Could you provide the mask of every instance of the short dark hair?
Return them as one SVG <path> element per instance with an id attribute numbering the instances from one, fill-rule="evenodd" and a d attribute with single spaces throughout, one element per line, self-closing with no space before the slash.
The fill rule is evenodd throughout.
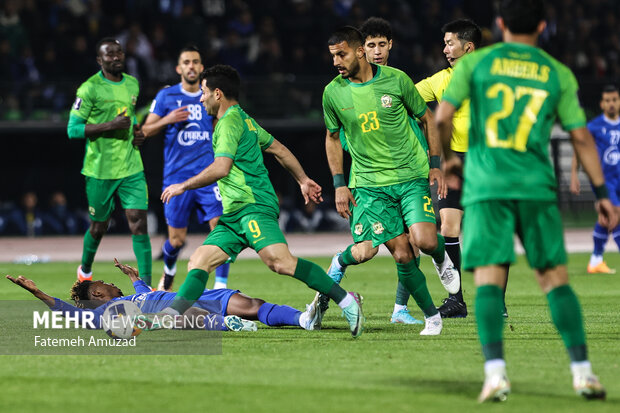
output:
<path id="1" fill-rule="evenodd" d="M 96 45 L 96 52 L 98 56 L 100 53 L 100 49 L 103 44 L 110 43 L 115 43 L 119 45 L 120 45 L 120 43 L 116 38 L 112 37 L 103 37 Z"/>
<path id="2" fill-rule="evenodd" d="M 512 33 L 519 34 L 531 34 L 535 32 L 539 24 L 545 17 L 544 5 L 542 0 L 502 0 L 499 10 L 499 15 L 503 20 L 505 25 Z"/>
<path id="3" fill-rule="evenodd" d="M 480 46 L 482 38 L 482 33 L 480 27 L 476 23 L 469 19 L 459 19 L 453 21 L 446 24 L 442 27 L 442 33 L 456 33 L 458 39 L 473 43 L 475 48 L 478 48 Z"/>
<path id="4" fill-rule="evenodd" d="M 603 87 L 602 94 L 604 93 L 608 93 L 619 92 L 619 90 L 617 86 L 613 84 L 608 84 Z"/>
<path id="5" fill-rule="evenodd" d="M 95 302 L 90 300 L 89 291 L 92 283 L 89 279 L 81 282 L 77 280 L 73 285 L 70 291 L 70 295 L 71 299 L 75 302 L 76 307 L 81 308 L 96 308 L 97 306 Z"/>
<path id="6" fill-rule="evenodd" d="M 338 29 L 329 37 L 328 42 L 329 46 L 335 45 L 346 41 L 349 46 L 353 48 L 359 47 L 364 45 L 364 38 L 362 34 L 359 30 L 354 27 L 350 26 L 345 26 Z"/>
<path id="7" fill-rule="evenodd" d="M 206 79 L 207 87 L 212 90 L 217 88 L 222 91 L 226 98 L 237 100 L 239 99 L 240 79 L 239 73 L 232 67 L 228 65 L 215 65 L 202 71 L 199 78 L 200 83 Z"/>
<path id="8" fill-rule="evenodd" d="M 382 18 L 376 17 L 370 17 L 363 23 L 359 30 L 362 34 L 364 41 L 369 37 L 384 37 L 388 40 L 392 40 L 392 32 L 390 23 L 386 20 Z"/>
<path id="9" fill-rule="evenodd" d="M 202 57 L 199 49 L 196 45 L 190 44 L 191 45 L 187 45 L 180 50 L 177 57 L 177 61 L 180 57 L 182 53 L 183 54 L 185 52 L 194 52 L 198 53 L 202 62 Z"/>

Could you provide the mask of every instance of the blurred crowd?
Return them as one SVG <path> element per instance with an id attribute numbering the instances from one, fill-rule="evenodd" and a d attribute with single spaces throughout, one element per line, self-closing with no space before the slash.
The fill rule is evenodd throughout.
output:
<path id="1" fill-rule="evenodd" d="M 178 81 L 174 70 L 178 49 L 190 43 L 200 46 L 207 64 L 226 63 L 237 68 L 247 82 L 247 98 L 249 105 L 259 111 L 256 117 L 320 116 L 320 96 L 324 82 L 335 74 L 324 44 L 332 29 L 344 24 L 360 25 L 368 16 L 377 15 L 387 18 L 393 24 L 395 45 L 390 58 L 390 64 L 405 70 L 415 81 L 445 67 L 441 27 L 445 22 L 462 17 L 472 17 L 484 30 L 484 41 L 490 44 L 500 37 L 494 25 L 494 1 L 462 0 L 260 0 L 137 0 L 115 1 L 89 0 L 1 0 L 0 6 L 0 120 L 39 119 L 61 119 L 65 117 L 77 86 L 97 70 L 94 46 L 103 36 L 115 36 L 122 42 L 127 54 L 127 72 L 137 77 L 141 84 L 141 103 L 144 108 L 161 86 Z M 543 47 L 571 67 L 578 76 L 612 78 L 620 74 L 620 41 L 617 29 L 620 3 L 612 0 L 590 0 L 586 3 L 573 0 L 548 1 L 548 27 L 541 39 Z M 282 101 L 292 102 L 283 108 Z"/>

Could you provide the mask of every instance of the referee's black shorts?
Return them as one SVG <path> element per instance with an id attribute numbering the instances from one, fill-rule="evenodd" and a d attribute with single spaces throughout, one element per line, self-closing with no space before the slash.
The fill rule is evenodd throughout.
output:
<path id="1" fill-rule="evenodd" d="M 450 208 L 457 209 L 462 211 L 463 209 L 460 201 L 462 192 L 462 179 L 461 182 L 461 189 L 454 189 L 448 188 L 446 197 L 442 198 L 438 200 L 438 204 L 439 210 L 446 208 Z M 465 152 L 455 152 L 456 156 L 458 156 L 464 164 L 465 158 Z"/>

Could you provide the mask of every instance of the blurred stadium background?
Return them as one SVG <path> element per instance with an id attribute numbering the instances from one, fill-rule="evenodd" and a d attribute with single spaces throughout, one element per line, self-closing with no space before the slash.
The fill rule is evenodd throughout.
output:
<path id="1" fill-rule="evenodd" d="M 230 64 L 240 70 L 244 83 L 241 105 L 298 156 L 310 176 L 322 184 L 329 196 L 332 188 L 324 152 L 324 128 L 320 103 L 323 87 L 335 74 L 325 43 L 331 30 L 346 23 L 358 26 L 373 14 L 387 19 L 393 24 L 395 45 L 389 63 L 407 72 L 415 82 L 447 66 L 443 53 L 441 25 L 456 18 L 470 17 L 484 29 L 484 41 L 487 45 L 500 39 L 494 23 L 494 1 L 456 0 L 260 0 L 136 0 L 118 1 L 86 0 L 0 0 L 0 132 L 4 154 L 0 169 L 3 183 L 0 198 L 0 235 L 82 233 L 87 225 L 83 177 L 80 172 L 85 142 L 68 140 L 65 126 L 77 86 L 99 69 L 95 61 L 95 43 L 105 35 L 119 38 L 126 52 L 126 71 L 140 79 L 141 92 L 138 104 L 143 120 L 153 97 L 162 86 L 179 82 L 175 70 L 177 50 L 191 42 L 200 47 L 206 67 L 216 63 Z M 570 67 L 576 73 L 581 87 L 580 98 L 590 119 L 599 113 L 599 94 L 604 84 L 614 83 L 620 73 L 619 2 L 611 0 L 590 0 L 586 3 L 573 0 L 548 0 L 548 27 L 541 39 L 541 46 Z M 316 211 L 303 211 L 295 182 L 268 158 L 272 181 L 282 198 L 286 230 L 293 231 L 324 231 L 342 228 L 343 221 L 331 220 L 335 212 L 330 199 Z M 593 196 L 584 174 L 582 180 L 583 194 L 577 197 L 568 192 L 572 150 L 564 134 L 556 128 L 550 150 L 561 189 L 559 200 L 569 225 L 591 226 Z M 165 232 L 160 201 L 163 139 L 153 138 L 141 148 L 151 198 L 150 231 Z M 122 214 L 117 215 L 111 232 L 127 231 Z M 204 228 L 193 227 L 194 231 L 204 232 Z"/>

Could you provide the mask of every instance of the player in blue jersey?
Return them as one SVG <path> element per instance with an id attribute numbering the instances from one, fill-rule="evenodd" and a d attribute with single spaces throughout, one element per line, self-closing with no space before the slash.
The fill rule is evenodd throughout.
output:
<path id="1" fill-rule="evenodd" d="M 600 104 L 603 113 L 588 123 L 587 127 L 595 140 L 609 195 L 610 200 L 616 207 L 620 206 L 620 152 L 619 148 L 620 138 L 620 94 L 618 88 L 613 85 L 608 85 L 603 88 Z M 599 273 L 614 274 L 616 270 L 610 269 L 603 259 L 604 249 L 609 237 L 609 230 L 596 222 L 593 233 L 594 248 L 587 269 L 588 273 Z M 580 194 L 580 184 L 577 176 L 579 166 L 575 154 L 573 157 L 571 175 L 571 193 Z M 620 225 L 611 231 L 615 242 L 620 249 Z"/>
<path id="2" fill-rule="evenodd" d="M 297 326 L 309 330 L 313 329 L 316 316 L 315 307 L 309 307 L 305 313 L 288 306 L 268 303 L 261 299 L 250 297 L 236 290 L 219 289 L 217 290 L 205 290 L 202 295 L 184 315 L 182 322 L 198 315 L 213 315 L 208 322 L 204 321 L 204 328 L 210 330 L 255 331 L 257 326 L 250 320 L 258 320 L 269 326 Z M 153 291 L 139 277 L 139 273 L 135 268 L 122 264 L 115 259 L 115 266 L 128 276 L 133 284 L 136 294 L 126 296 L 120 289 L 113 284 L 100 281 L 90 281 L 76 282 L 71 289 L 71 298 L 75 302 L 75 306 L 46 294 L 38 288 L 34 282 L 22 276 L 14 277 L 7 274 L 6 278 L 30 292 L 49 306 L 51 310 L 66 312 L 73 315 L 91 311 L 94 315 L 93 325 L 100 329 L 100 319 L 107 306 L 114 302 L 125 300 L 134 302 L 143 313 L 157 313 L 170 305 L 176 296 L 176 293 Z"/>
<path id="3" fill-rule="evenodd" d="M 180 50 L 176 71 L 182 77 L 179 84 L 162 89 L 153 100 L 149 113 L 143 126 L 143 133 L 148 137 L 155 135 L 165 128 L 164 149 L 164 169 L 163 188 L 182 182 L 200 172 L 213 162 L 212 136 L 213 130 L 213 119 L 206 111 L 200 101 L 201 93 L 198 77 L 203 68 L 200 54 L 197 48 L 190 46 Z M 171 291 L 173 280 L 176 273 L 176 263 L 178 255 L 185 242 L 191 211 L 196 209 L 199 220 L 203 223 L 208 222 L 211 229 L 215 227 L 223 210 L 218 185 L 214 184 L 186 192 L 164 205 L 164 212 L 168 228 L 168 238 L 162 248 L 164 260 L 164 272 L 158 286 L 159 290 Z M 214 289 L 226 288 L 229 269 L 227 262 L 216 269 Z"/>

